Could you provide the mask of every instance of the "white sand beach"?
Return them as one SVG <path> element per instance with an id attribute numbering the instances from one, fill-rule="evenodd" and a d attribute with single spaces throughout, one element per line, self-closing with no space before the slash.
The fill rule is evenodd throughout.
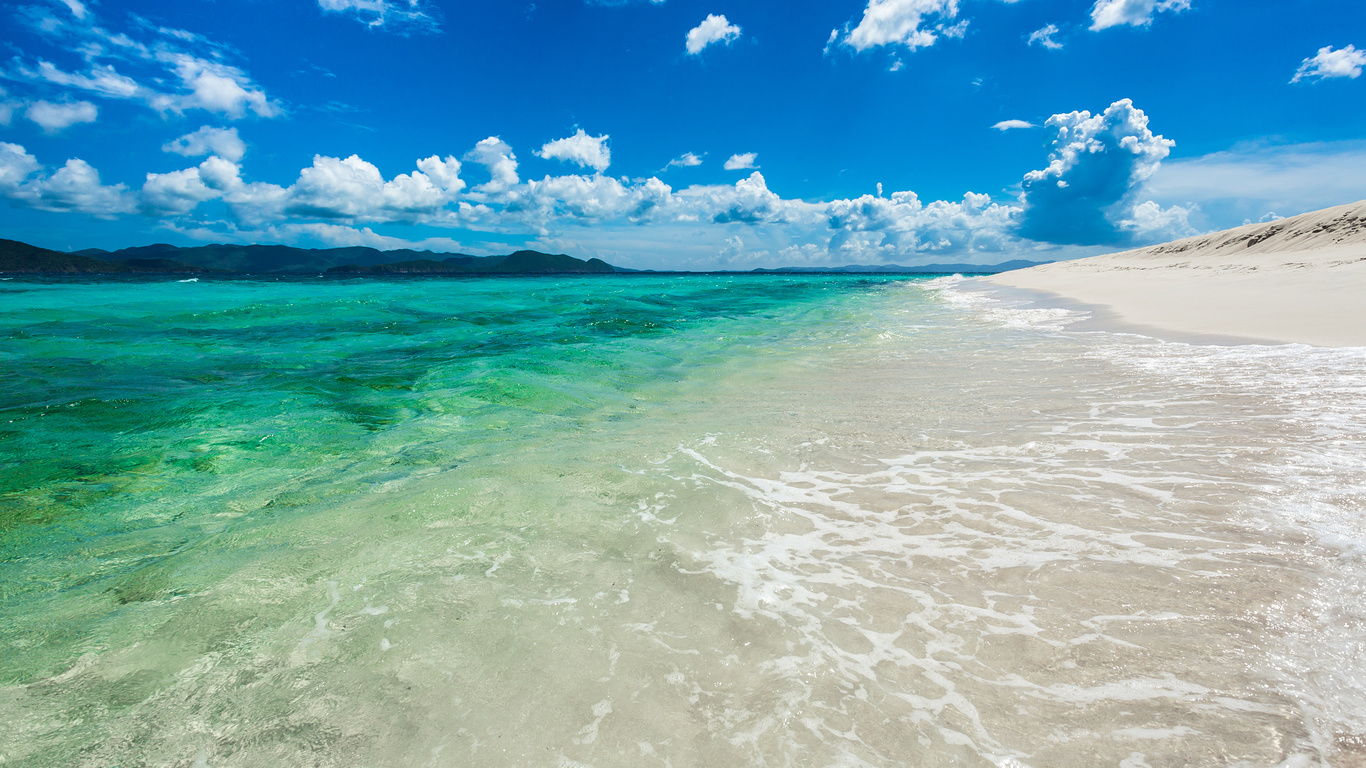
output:
<path id="1" fill-rule="evenodd" d="M 1292 217 L 1130 251 L 1009 272 L 982 279 L 987 284 L 1050 294 L 1060 303 L 1092 305 L 1098 321 L 1110 327 L 1131 329 L 1162 338 L 1226 341 L 1236 340 L 1338 346 L 1366 346 L 1366 200 Z"/>

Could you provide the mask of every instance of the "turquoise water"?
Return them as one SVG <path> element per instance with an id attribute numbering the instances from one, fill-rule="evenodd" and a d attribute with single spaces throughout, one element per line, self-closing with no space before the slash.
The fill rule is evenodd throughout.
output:
<path id="1" fill-rule="evenodd" d="M 6 342 L 0 400 L 1 555 L 6 563 L 0 597 L 23 602 L 83 590 L 112 593 L 118 603 L 168 598 L 188 591 L 163 565 L 241 527 L 422 475 L 457 472 L 464 463 L 514 454 L 525 444 L 590 438 L 598 427 L 663 403 L 675 405 L 735 367 L 785 352 L 782 343 L 812 343 L 848 329 L 827 330 L 850 297 L 881 290 L 884 279 L 674 278 L 337 281 L 326 280 L 5 283 L 0 331 Z M 13 681 L 53 670 L 11 654 L 0 673 Z M 68 632 L 39 622 L 25 646 L 51 646 L 48 631 Z"/>
<path id="2" fill-rule="evenodd" d="M 29 766 L 228 765 L 1010 765 L 1347 764 L 1366 755 L 1366 684 L 1357 632 L 1366 536 L 1366 355 L 1360 350 L 1195 347 L 1066 328 L 1072 313 L 1013 306 L 958 290 L 955 280 L 843 276 L 622 276 L 583 278 L 219 281 L 0 281 L 0 720 L 0 764 Z"/>

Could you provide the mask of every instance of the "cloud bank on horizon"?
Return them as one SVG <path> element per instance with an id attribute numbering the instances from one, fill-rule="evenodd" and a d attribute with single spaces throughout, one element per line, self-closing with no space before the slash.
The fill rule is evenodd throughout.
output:
<path id="1" fill-rule="evenodd" d="M 1160 72 L 1147 78 L 1100 72 L 1074 93 L 1054 82 L 1040 99 L 1001 90 L 994 120 L 988 96 L 1014 66 L 1048 69 L 1061 57 L 1104 58 L 1115 45 L 1148 50 L 1165 27 L 1200 20 L 1199 0 L 1094 0 L 1083 17 L 1064 18 L 1072 3 L 1035 0 L 960 7 L 958 0 L 864 0 L 826 36 L 815 21 L 798 30 L 784 14 L 747 11 L 746 28 L 680 1 L 588 2 L 568 17 L 597 19 L 580 36 L 627 16 L 646 33 L 658 27 L 659 45 L 573 65 L 536 51 L 537 7 L 518 9 L 521 32 L 479 27 L 501 50 L 526 37 L 526 48 L 503 60 L 530 61 L 522 70 L 456 78 L 445 92 L 484 109 L 442 102 L 438 79 L 408 86 L 412 64 L 433 62 L 470 21 L 434 0 L 289 0 L 289 11 L 325 29 L 284 66 L 254 66 L 280 54 L 253 34 L 197 21 L 167 5 L 135 12 L 73 0 L 29 0 L 14 8 L 6 42 L 17 52 L 0 74 L 0 196 L 8 200 L 4 236 L 52 225 L 125 240 L 220 241 L 484 250 L 531 243 L 630 266 L 695 268 L 1060 258 L 1164 240 L 1318 204 L 1327 193 L 1366 195 L 1366 183 L 1312 184 L 1312 175 L 1366 167 L 1366 136 L 1312 127 L 1208 136 L 1182 121 L 1206 154 L 1172 158 L 1179 143 L 1154 129 L 1181 114 L 1162 101 Z M 1245 87 L 1283 102 L 1363 111 L 1357 83 L 1366 55 L 1349 42 L 1284 48 L 1279 71 Z M 851 112 L 886 111 L 882 95 L 922 87 L 941 101 L 920 101 L 892 121 L 852 117 Z M 1275 167 L 1290 193 L 1247 183 L 1219 185 L 1236 159 L 1250 167 Z M 1015 39 L 1011 60 L 998 66 L 970 50 L 976 36 Z M 328 58 L 336 37 L 411 60 Z M 969 67 L 960 80 L 922 84 L 938 70 L 916 65 L 930 55 Z M 652 108 L 603 91 L 603 83 L 626 76 L 664 89 L 628 89 Z M 867 177 L 901 169 L 872 192 L 839 193 L 846 175 Z M 1251 123 L 1276 124 L 1249 99 L 1230 105 Z M 576 116 L 567 130 L 539 117 L 554 104 Z M 464 144 L 416 127 L 459 123 Z M 319 96 L 336 80 L 342 94 L 369 96 L 357 104 Z M 761 70 L 790 59 L 815 74 Z M 516 74 L 534 72 L 555 87 L 545 92 Z M 1155 119 L 1128 92 L 1157 103 L 1164 116 Z M 821 76 L 836 85 L 822 96 L 805 84 Z M 685 50 L 664 50 L 671 25 Z M 110 137 L 123 137 L 140 150 L 121 153 Z M 622 66 L 640 55 L 657 71 Z M 1211 174 L 1207 185 L 1191 181 L 1195 167 Z M 512 125 L 492 106 L 518 111 Z M 1064 110 L 1029 111 L 1061 100 Z M 957 123 L 958 110 L 983 117 Z M 513 143 L 531 147 L 520 161 Z"/>

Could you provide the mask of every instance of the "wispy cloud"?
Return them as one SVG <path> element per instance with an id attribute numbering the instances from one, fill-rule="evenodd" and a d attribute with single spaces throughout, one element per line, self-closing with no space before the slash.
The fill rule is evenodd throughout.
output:
<path id="1" fill-rule="evenodd" d="M 439 32 L 441 25 L 440 12 L 436 7 L 422 0 L 317 0 L 322 11 L 350 16 L 369 27 L 402 34 Z"/>
<path id="2" fill-rule="evenodd" d="M 76 94 L 106 99 L 139 102 L 163 114 L 202 110 L 237 120 L 250 114 L 267 118 L 283 114 L 283 109 L 245 71 L 227 62 L 230 51 L 192 32 L 155 26 L 136 16 L 124 32 L 110 31 L 80 0 L 61 0 L 61 12 L 45 6 L 24 6 L 16 13 L 19 20 L 53 49 L 48 53 L 73 63 L 65 68 L 42 55 L 35 56 L 21 49 L 1 75 L 12 81 L 38 88 L 65 88 L 68 102 Z"/>
<path id="3" fill-rule="evenodd" d="M 693 167 L 703 164 L 703 158 L 691 152 L 687 152 L 679 157 L 669 161 L 664 170 L 675 167 Z"/>
<path id="4" fill-rule="evenodd" d="M 1053 39 L 1055 35 L 1059 34 L 1060 30 L 1055 24 L 1050 24 L 1031 33 L 1028 38 L 1028 45 L 1038 45 L 1049 50 L 1059 50 L 1063 48 L 1063 44 Z"/>
<path id="5" fill-rule="evenodd" d="M 1315 56 L 1305 59 L 1290 82 L 1297 83 L 1306 78 L 1328 79 L 1344 77 L 1354 79 L 1360 77 L 1366 64 L 1366 50 L 1359 50 L 1350 44 L 1345 48 L 1336 50 L 1331 46 L 1326 46 L 1320 49 Z"/>

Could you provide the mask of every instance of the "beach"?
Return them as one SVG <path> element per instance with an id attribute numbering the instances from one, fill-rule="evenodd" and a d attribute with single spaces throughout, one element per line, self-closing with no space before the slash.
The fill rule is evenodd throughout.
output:
<path id="1" fill-rule="evenodd" d="M 995 299 L 956 280 L 837 276 L 699 276 L 465 280 L 5 282 L 11 369 L 25 375 L 3 383 L 5 461 L 0 677 L 0 754 L 8 765 L 675 765 L 1349 765 L 1366 755 L 1366 673 L 1359 653 L 1365 546 L 1366 355 L 1359 348 L 1197 346 L 1130 335 L 1070 330 L 1083 313 Z"/>
<path id="2" fill-rule="evenodd" d="M 1366 346 L 1366 205 L 1365 201 L 1266 223 L 1252 224 L 1222 232 L 1104 256 L 1050 264 L 979 279 L 987 285 L 1030 291 L 1047 303 L 1090 310 L 1097 326 L 1129 330 L 1165 338 L 1222 343 L 1256 342 L 1272 344 L 1299 343 L 1321 346 Z"/>

